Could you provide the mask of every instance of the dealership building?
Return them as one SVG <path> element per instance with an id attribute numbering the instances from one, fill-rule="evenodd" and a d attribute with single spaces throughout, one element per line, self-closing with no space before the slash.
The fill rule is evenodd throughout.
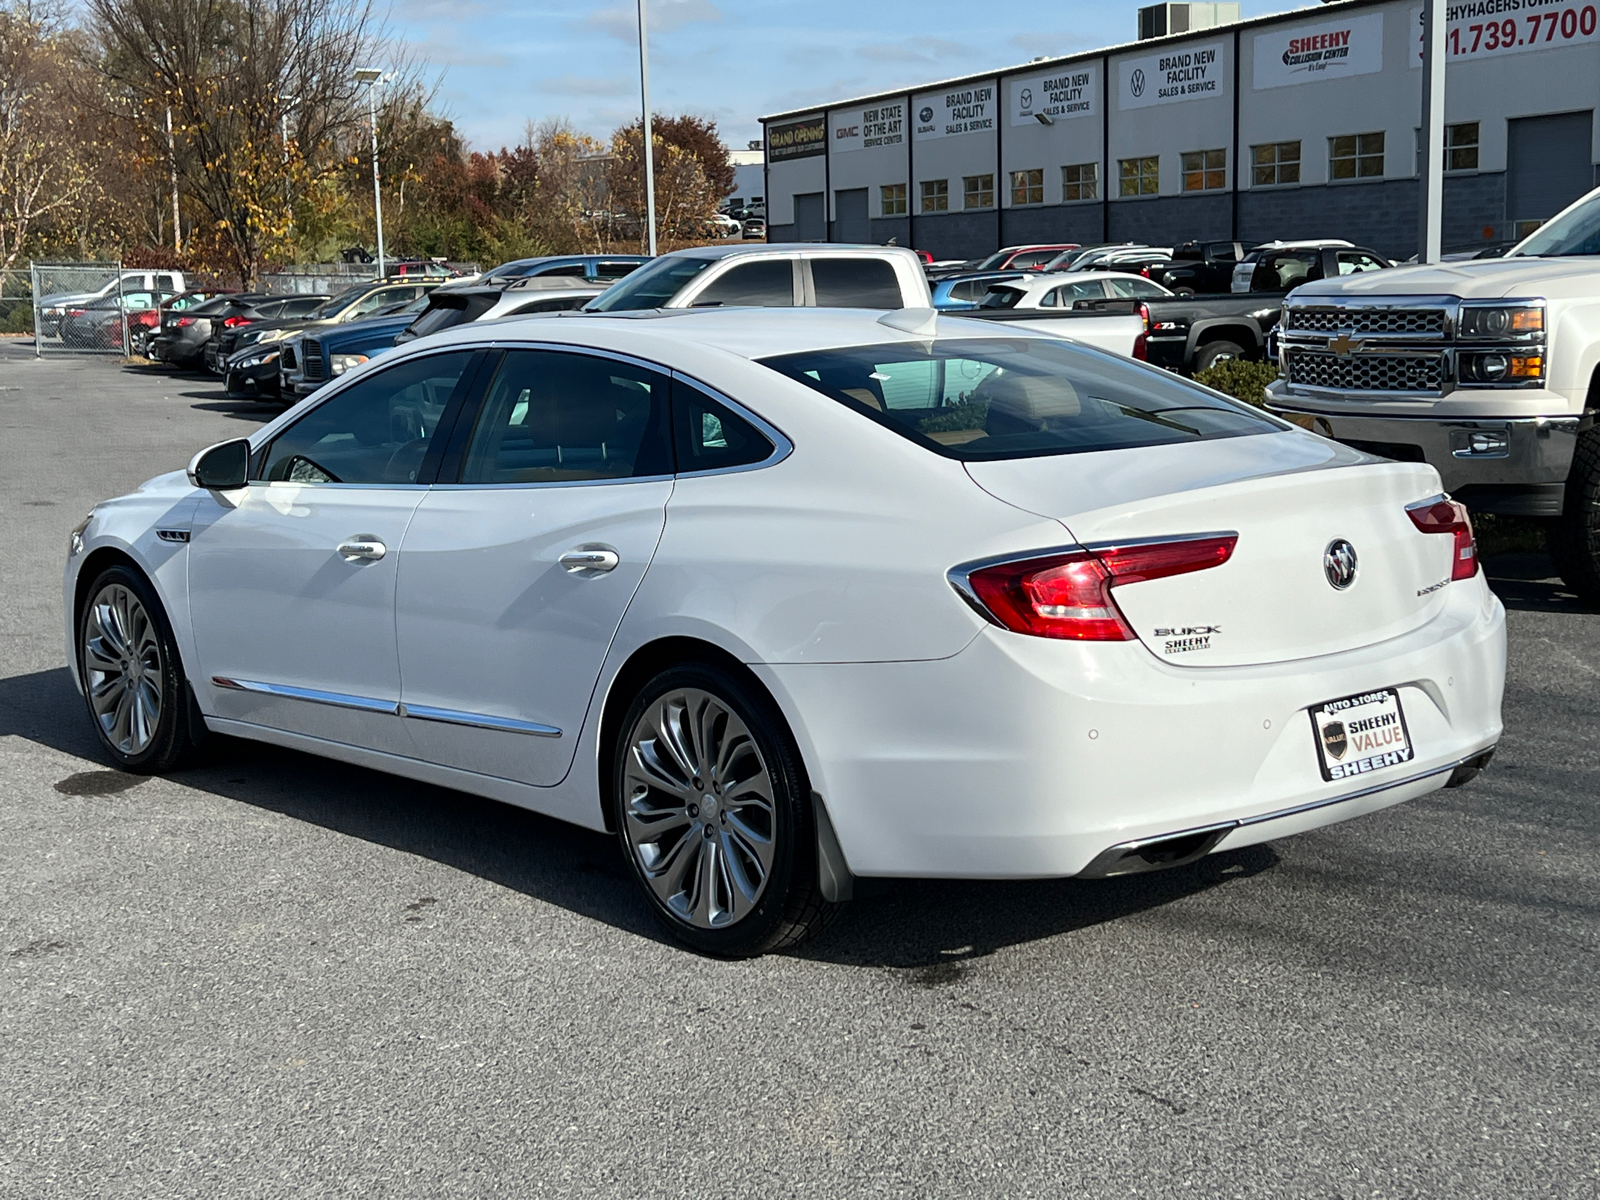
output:
<path id="1" fill-rule="evenodd" d="M 1341 237 L 1401 259 L 1417 251 L 1421 93 L 1421 5 L 1413 0 L 1345 0 L 1249 21 L 1237 21 L 1237 4 L 1164 4 L 1140 12 L 1138 42 L 763 118 L 770 240 L 897 243 L 948 258 L 971 258 L 1018 243 L 1135 241 L 1160 246 L 1194 238 L 1258 242 L 1279 238 Z M 1595 113 L 1600 97 L 1599 0 L 1460 0 L 1448 7 L 1445 124 L 1444 243 L 1447 251 L 1514 239 L 1599 183 Z"/>

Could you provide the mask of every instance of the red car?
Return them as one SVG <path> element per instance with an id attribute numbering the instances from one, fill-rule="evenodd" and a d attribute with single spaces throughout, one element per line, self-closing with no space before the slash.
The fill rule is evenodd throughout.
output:
<path id="1" fill-rule="evenodd" d="M 982 261 L 971 270 L 978 271 L 989 271 L 1015 269 L 1026 270 L 1040 270 L 1051 260 L 1063 252 L 1079 248 L 1077 243 L 1049 244 L 1039 244 L 1016 246 L 1003 248 Z"/>

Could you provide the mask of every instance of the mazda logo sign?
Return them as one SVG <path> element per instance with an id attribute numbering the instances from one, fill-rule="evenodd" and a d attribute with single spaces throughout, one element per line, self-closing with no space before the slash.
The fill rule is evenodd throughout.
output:
<path id="1" fill-rule="evenodd" d="M 1336 539 L 1327 546 L 1323 558 L 1324 571 L 1329 584 L 1337 590 L 1344 590 L 1350 587 L 1356 579 L 1358 570 L 1358 561 L 1355 549 L 1346 539 Z"/>

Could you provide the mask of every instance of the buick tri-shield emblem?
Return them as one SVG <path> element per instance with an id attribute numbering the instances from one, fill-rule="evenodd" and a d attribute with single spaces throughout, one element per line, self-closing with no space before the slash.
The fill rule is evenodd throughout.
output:
<path id="1" fill-rule="evenodd" d="M 1323 563 L 1326 577 L 1330 585 L 1338 590 L 1347 589 L 1355 580 L 1358 568 L 1357 555 L 1352 545 L 1345 539 L 1335 539 L 1325 550 Z"/>
<path id="2" fill-rule="evenodd" d="M 1348 746 L 1347 732 L 1344 723 L 1337 721 L 1331 721 L 1322 728 L 1322 736 L 1324 748 L 1329 759 L 1336 760 L 1342 760 Z"/>

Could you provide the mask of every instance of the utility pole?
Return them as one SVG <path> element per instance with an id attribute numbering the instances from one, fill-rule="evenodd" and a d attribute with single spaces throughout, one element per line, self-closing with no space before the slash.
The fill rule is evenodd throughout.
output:
<path id="1" fill-rule="evenodd" d="M 375 100 L 375 89 L 383 78 L 383 71 L 366 67 L 355 71 L 355 80 L 367 84 L 369 97 L 369 116 L 371 127 L 371 140 L 377 248 L 378 280 L 382 282 L 385 277 L 385 253 L 382 215 Z"/>
<path id="2" fill-rule="evenodd" d="M 1418 264 L 1439 263 L 1442 253 L 1442 193 L 1444 166 L 1444 112 L 1446 76 L 1446 28 L 1447 6 L 1442 0 L 1422 0 L 1422 95 L 1419 178 L 1419 231 Z"/>
<path id="3" fill-rule="evenodd" d="M 643 114 L 642 125 L 648 237 L 648 252 L 653 258 L 657 253 L 657 244 L 655 210 L 655 192 L 653 170 L 653 141 L 648 66 L 648 44 L 646 6 L 647 0 L 637 0 L 640 52 L 641 89 Z"/>
<path id="4" fill-rule="evenodd" d="M 181 232 L 179 198 L 175 153 L 175 141 L 170 104 L 166 108 L 166 131 L 169 144 L 169 161 L 174 247 L 175 253 L 181 253 Z"/>

